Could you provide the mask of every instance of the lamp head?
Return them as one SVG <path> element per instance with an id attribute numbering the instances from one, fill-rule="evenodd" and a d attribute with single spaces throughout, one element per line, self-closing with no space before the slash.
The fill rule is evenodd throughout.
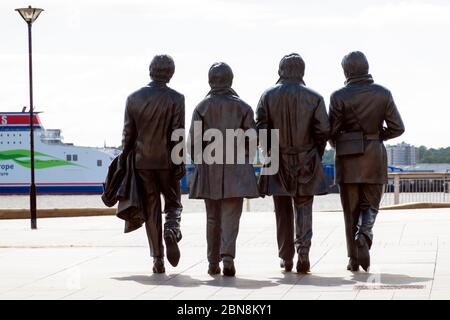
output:
<path id="1" fill-rule="evenodd" d="M 42 9 L 38 8 L 34 8 L 30 6 L 26 7 L 28 8 L 19 8 L 14 10 L 17 11 L 25 21 L 26 22 L 31 24 L 32 23 L 36 20 L 42 11 L 45 11 Z"/>

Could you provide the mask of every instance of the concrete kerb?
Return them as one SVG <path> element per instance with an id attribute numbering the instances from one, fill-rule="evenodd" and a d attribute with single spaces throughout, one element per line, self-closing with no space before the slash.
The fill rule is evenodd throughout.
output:
<path id="1" fill-rule="evenodd" d="M 53 208 L 50 209 L 38 209 L 37 214 L 38 218 L 72 217 L 95 216 L 116 215 L 116 208 Z M 30 219 L 30 213 L 29 209 L 0 209 L 0 219 Z"/>

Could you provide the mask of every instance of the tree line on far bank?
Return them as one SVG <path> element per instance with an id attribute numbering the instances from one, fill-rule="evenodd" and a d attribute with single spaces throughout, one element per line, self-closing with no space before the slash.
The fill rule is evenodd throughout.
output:
<path id="1" fill-rule="evenodd" d="M 431 148 L 429 149 L 424 146 L 419 146 L 421 147 L 416 148 L 417 158 L 417 163 L 450 163 L 450 147 L 437 149 Z"/>
<path id="2" fill-rule="evenodd" d="M 417 163 L 450 163 L 450 147 L 444 148 L 437 148 L 439 149 L 432 148 L 428 148 L 424 146 L 421 146 L 416 148 L 417 159 Z M 323 158 L 323 162 L 326 163 L 334 162 L 335 151 L 332 149 L 326 149 Z"/>

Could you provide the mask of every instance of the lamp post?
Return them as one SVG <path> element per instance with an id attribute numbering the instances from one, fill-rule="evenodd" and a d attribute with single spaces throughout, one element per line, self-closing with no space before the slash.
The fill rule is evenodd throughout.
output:
<path id="1" fill-rule="evenodd" d="M 26 8 L 21 8 L 15 9 L 21 16 L 24 19 L 28 26 L 28 34 L 29 64 L 29 101 L 30 139 L 30 149 L 31 171 L 30 196 L 31 229 L 37 229 L 37 221 L 36 198 L 35 172 L 34 153 L 34 134 L 33 127 L 34 123 L 33 92 L 32 61 L 32 24 L 38 17 L 43 10 L 44 9 L 34 8 L 29 6 Z"/>

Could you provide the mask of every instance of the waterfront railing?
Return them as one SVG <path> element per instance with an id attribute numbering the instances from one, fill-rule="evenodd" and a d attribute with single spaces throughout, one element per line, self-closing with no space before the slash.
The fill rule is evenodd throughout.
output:
<path id="1" fill-rule="evenodd" d="M 424 203 L 450 203 L 450 173 L 423 172 L 419 173 L 411 172 L 401 172 L 397 173 L 389 173 L 388 178 L 388 182 L 385 186 L 385 191 L 381 204 L 382 206 L 403 204 L 406 203 L 415 203 L 419 202 Z"/>

